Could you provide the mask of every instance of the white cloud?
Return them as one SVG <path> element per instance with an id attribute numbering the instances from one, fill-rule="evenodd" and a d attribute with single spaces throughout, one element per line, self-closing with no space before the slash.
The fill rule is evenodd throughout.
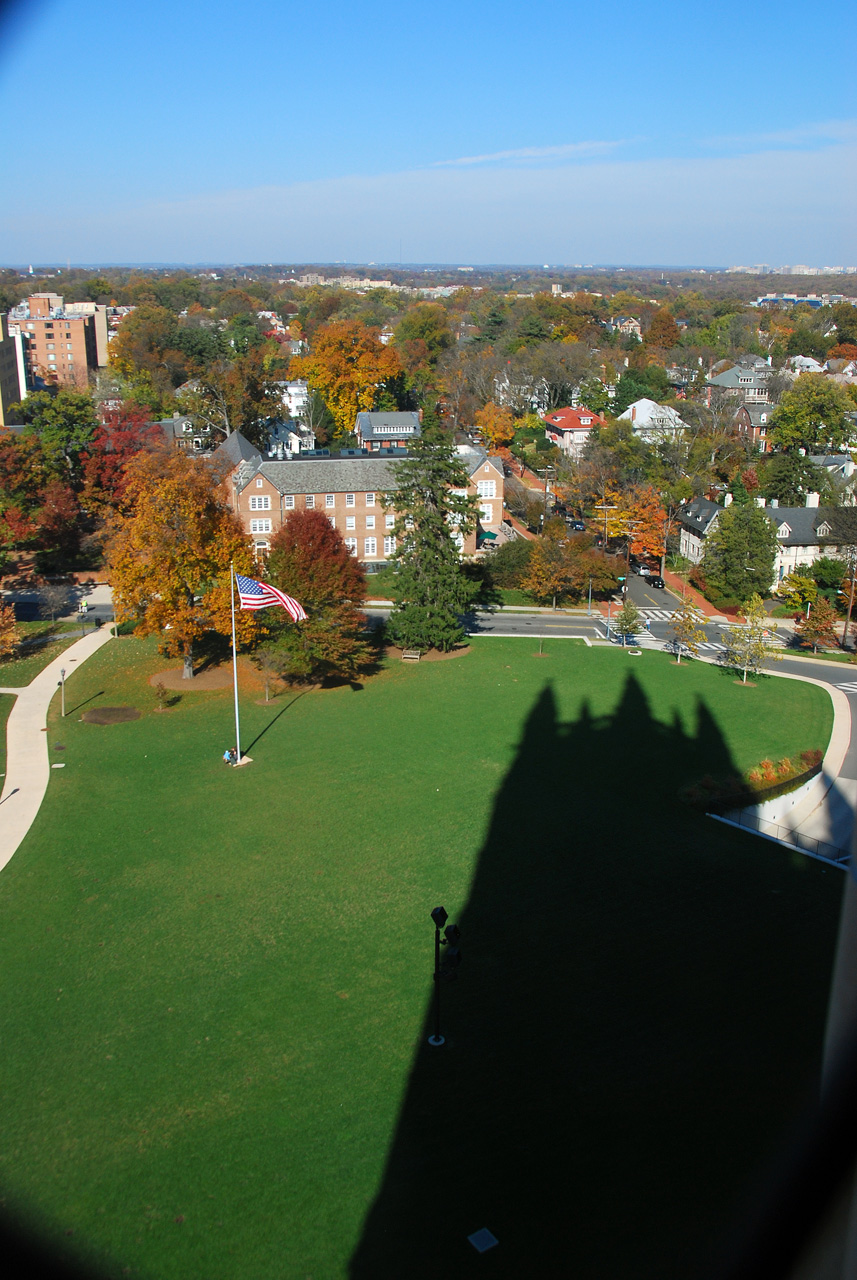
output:
<path id="1" fill-rule="evenodd" d="M 817 150 L 762 150 L 737 156 L 643 160 L 592 159 L 571 165 L 435 168 L 376 176 L 357 176 L 251 189 L 230 190 L 169 201 L 64 212 L 61 242 L 57 237 L 56 222 L 36 200 L 17 199 L 15 213 L 0 220 L 0 233 L 6 262 L 55 261 L 279 261 L 398 261 L 400 240 L 404 262 L 468 262 L 477 263 L 576 262 L 728 265 L 748 261 L 849 265 L 854 263 L 853 217 L 857 147 L 843 142 Z"/>
<path id="2" fill-rule="evenodd" d="M 465 167 L 509 161 L 517 161 L 521 162 L 534 161 L 558 160 L 607 154 L 624 144 L 620 141 L 586 141 L 552 146 L 523 148 L 500 151 L 488 154 L 463 157 L 451 160 L 433 162 L 432 168 L 443 167 Z"/>

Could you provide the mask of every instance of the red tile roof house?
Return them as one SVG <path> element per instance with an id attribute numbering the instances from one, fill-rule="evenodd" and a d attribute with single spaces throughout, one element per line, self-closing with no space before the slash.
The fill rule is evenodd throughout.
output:
<path id="1" fill-rule="evenodd" d="M 542 419 L 546 427 L 545 437 L 571 458 L 580 458 L 591 430 L 595 427 L 606 426 L 606 418 L 582 406 L 575 408 L 562 408 L 545 415 Z"/>

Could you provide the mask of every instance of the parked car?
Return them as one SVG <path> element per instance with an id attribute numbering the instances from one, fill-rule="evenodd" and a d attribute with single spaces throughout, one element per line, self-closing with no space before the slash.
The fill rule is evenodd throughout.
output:
<path id="1" fill-rule="evenodd" d="M 585 532 L 585 523 L 581 520 L 569 520 L 567 523 L 570 530 L 574 532 Z"/>
<path id="2" fill-rule="evenodd" d="M 648 585 L 658 589 L 665 589 L 665 583 L 663 578 L 658 575 L 650 575 L 648 581 Z"/>
<path id="3" fill-rule="evenodd" d="M 631 566 L 632 572 L 640 576 L 647 577 L 651 576 L 652 572 L 651 568 L 645 564 L 638 563 Z"/>

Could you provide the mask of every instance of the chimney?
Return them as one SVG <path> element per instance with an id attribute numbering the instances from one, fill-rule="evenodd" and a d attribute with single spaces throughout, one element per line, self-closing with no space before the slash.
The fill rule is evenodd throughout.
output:
<path id="1" fill-rule="evenodd" d="M 778 508 L 778 498 L 771 498 L 768 505 L 772 508 Z"/>
<path id="2" fill-rule="evenodd" d="M 819 506 L 820 496 L 818 492 L 809 492 L 806 496 L 806 500 L 805 504 L 807 508 L 818 508 Z"/>
<path id="3" fill-rule="evenodd" d="M 757 497 L 755 500 L 756 504 L 760 509 L 764 509 L 765 505 L 766 505 L 764 497 Z"/>
<path id="4" fill-rule="evenodd" d="M 732 504 L 733 500 L 733 493 L 726 493 L 724 497 L 724 507 L 727 507 Z"/>

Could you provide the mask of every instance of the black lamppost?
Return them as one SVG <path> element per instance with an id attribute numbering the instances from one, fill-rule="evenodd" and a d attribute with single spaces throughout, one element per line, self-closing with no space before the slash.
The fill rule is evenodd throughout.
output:
<path id="1" fill-rule="evenodd" d="M 445 1043 L 445 1039 L 440 1032 L 440 955 L 441 939 L 440 932 L 448 918 L 448 914 L 442 905 L 432 910 L 431 917 L 435 925 L 435 949 L 434 982 L 435 1026 L 434 1034 L 428 1038 L 429 1044 L 435 1047 L 441 1046 Z"/>
<path id="2" fill-rule="evenodd" d="M 431 917 L 435 925 L 434 999 L 435 1015 L 434 1033 L 428 1038 L 428 1043 L 434 1047 L 442 1046 L 445 1042 L 445 1038 L 440 1031 L 440 984 L 441 980 L 440 963 L 440 947 L 445 944 L 449 948 L 447 963 L 448 972 L 444 977 L 453 977 L 460 961 L 459 943 L 460 931 L 457 925 L 449 925 L 444 928 L 449 914 L 440 906 L 432 910 Z M 444 929 L 444 937 L 441 941 L 441 929 Z"/>

